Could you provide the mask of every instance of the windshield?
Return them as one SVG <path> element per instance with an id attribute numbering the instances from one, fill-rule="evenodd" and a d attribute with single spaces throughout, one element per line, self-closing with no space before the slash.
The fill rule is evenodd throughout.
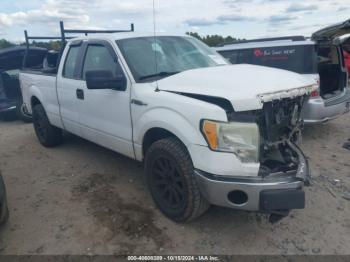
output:
<path id="1" fill-rule="evenodd" d="M 239 64 L 244 63 L 265 66 L 277 68 L 291 71 L 302 74 L 317 74 L 317 52 L 314 45 L 304 45 L 299 46 L 291 46 L 269 47 L 224 51 L 220 51 L 221 54 L 233 64 Z"/>
<path id="2" fill-rule="evenodd" d="M 138 82 L 146 82 L 162 78 L 184 71 L 192 69 L 217 66 L 228 64 L 220 55 L 198 40 L 190 37 L 164 36 L 159 36 L 155 38 L 153 37 L 142 37 L 118 40 L 117 43 L 137 83 Z"/>

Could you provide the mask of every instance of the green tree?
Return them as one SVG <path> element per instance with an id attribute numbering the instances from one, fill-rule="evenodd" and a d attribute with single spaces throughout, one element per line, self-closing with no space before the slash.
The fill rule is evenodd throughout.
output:
<path id="1" fill-rule="evenodd" d="M 14 46 L 14 44 L 4 39 L 0 39 L 0 49 L 7 48 Z"/>
<path id="2" fill-rule="evenodd" d="M 61 45 L 61 43 L 60 41 L 56 41 L 42 42 L 33 41 L 30 45 L 33 46 L 38 47 L 45 48 L 49 50 L 59 50 Z M 20 45 L 25 45 L 25 43 L 24 43 Z"/>
<path id="3" fill-rule="evenodd" d="M 231 36 L 224 37 L 216 34 L 217 35 L 213 35 L 201 36 L 196 32 L 187 32 L 186 34 L 194 37 L 202 41 L 208 45 L 214 47 L 212 46 L 217 46 L 226 43 L 231 43 L 243 40 L 245 39 L 241 39 L 235 38 Z"/>

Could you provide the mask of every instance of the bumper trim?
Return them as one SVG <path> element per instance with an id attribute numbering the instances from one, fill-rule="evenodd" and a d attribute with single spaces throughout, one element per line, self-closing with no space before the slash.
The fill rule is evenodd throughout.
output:
<path id="1" fill-rule="evenodd" d="M 303 190 L 304 182 L 296 178 L 288 177 L 283 181 L 283 180 L 273 182 L 265 180 L 255 181 L 248 181 L 248 179 L 244 182 L 233 178 L 228 181 L 222 180 L 214 180 L 212 175 L 207 175 L 204 171 L 195 170 L 195 176 L 201 191 L 204 196 L 211 204 L 219 206 L 251 211 L 261 211 L 260 204 L 260 193 L 267 190 Z M 228 198 L 229 193 L 236 190 L 242 191 L 247 194 L 248 198 L 247 202 L 243 204 L 233 204 Z"/>
<path id="2" fill-rule="evenodd" d="M 304 209 L 305 207 L 305 192 L 302 190 L 265 190 L 260 193 L 260 210 L 267 212 L 272 212 L 276 210 Z"/>
<path id="3" fill-rule="evenodd" d="M 312 124 L 323 123 L 337 118 L 344 114 L 348 113 L 350 109 L 350 89 L 347 87 L 343 94 L 339 97 L 335 99 L 331 99 L 325 100 L 322 98 L 313 98 L 309 99 L 305 105 L 302 113 L 302 117 L 304 120 L 305 124 Z"/>
<path id="4" fill-rule="evenodd" d="M 287 210 L 291 208 L 301 208 L 304 206 L 305 202 L 303 187 L 309 185 L 310 175 L 308 162 L 301 150 L 295 144 L 290 144 L 291 148 L 297 153 L 299 160 L 298 170 L 290 173 L 274 174 L 263 178 L 261 177 L 252 177 L 252 178 L 220 176 L 207 173 L 197 169 L 194 174 L 202 194 L 211 204 L 219 206 L 251 211 L 261 211 L 266 212 L 261 205 L 261 202 L 264 197 L 265 192 L 274 191 L 274 196 L 276 200 L 276 192 L 278 200 L 278 194 L 281 198 L 288 199 L 292 203 L 288 204 L 288 201 L 284 201 L 285 206 L 278 204 L 279 209 L 285 209 Z M 241 204 L 235 204 L 229 200 L 229 194 L 234 191 L 243 191 L 247 196 L 247 201 Z M 298 196 L 297 202 L 287 196 Z"/>

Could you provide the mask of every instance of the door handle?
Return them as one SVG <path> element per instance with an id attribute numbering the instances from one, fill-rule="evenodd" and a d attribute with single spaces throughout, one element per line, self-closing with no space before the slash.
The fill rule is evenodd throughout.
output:
<path id="1" fill-rule="evenodd" d="M 83 100 L 84 100 L 84 91 L 81 89 L 77 89 L 76 91 L 76 95 L 78 99 Z"/>

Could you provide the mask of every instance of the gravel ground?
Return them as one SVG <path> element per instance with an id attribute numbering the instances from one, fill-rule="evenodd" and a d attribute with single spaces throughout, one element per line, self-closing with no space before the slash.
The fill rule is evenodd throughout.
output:
<path id="1" fill-rule="evenodd" d="M 341 147 L 350 137 L 350 114 L 332 122 L 306 128 L 304 133 L 303 148 L 310 160 L 313 177 L 312 186 L 306 189 L 307 204 L 306 209 L 291 212 L 290 216 L 274 225 L 269 224 L 266 216 L 252 213 L 213 207 L 202 217 L 191 223 L 183 225 L 174 223 L 165 218 L 155 207 L 144 184 L 142 176 L 143 170 L 141 164 L 74 136 L 68 136 L 64 145 L 53 149 L 47 149 L 40 146 L 34 134 L 32 126 L 18 122 L 0 122 L 0 168 L 7 185 L 10 213 L 9 223 L 0 231 L 0 254 L 177 254 L 350 254 L 350 151 Z"/>

